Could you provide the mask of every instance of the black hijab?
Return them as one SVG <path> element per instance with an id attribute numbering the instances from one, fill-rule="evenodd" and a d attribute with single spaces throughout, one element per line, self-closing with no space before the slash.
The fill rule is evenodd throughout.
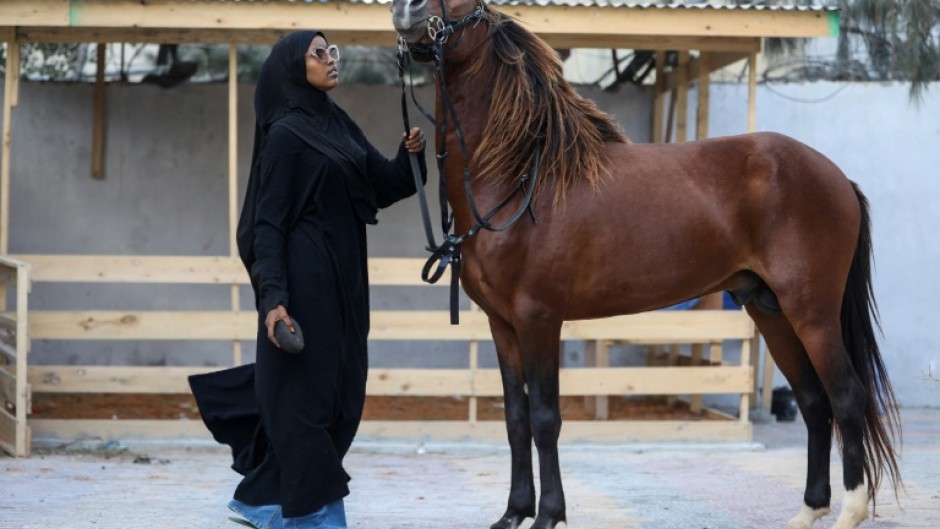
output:
<path id="1" fill-rule="evenodd" d="M 365 223 L 375 224 L 377 208 L 374 194 L 365 174 L 366 150 L 360 142 L 365 140 L 358 127 L 340 107 L 324 92 L 312 86 L 306 79 L 306 54 L 314 37 L 318 35 L 325 38 L 322 33 L 315 31 L 299 31 L 286 36 L 275 45 L 262 67 L 256 87 L 254 103 L 256 118 L 256 127 L 250 174 L 244 202 L 237 230 L 237 242 L 240 256 L 250 275 L 254 254 L 254 233 L 255 203 L 260 183 L 260 161 L 266 137 L 272 126 L 283 126 L 310 146 L 331 159 L 343 172 L 347 190 L 358 218 Z"/>

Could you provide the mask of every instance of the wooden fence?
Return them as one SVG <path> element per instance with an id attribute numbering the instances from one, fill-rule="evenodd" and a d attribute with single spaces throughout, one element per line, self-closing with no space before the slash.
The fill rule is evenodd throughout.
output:
<path id="1" fill-rule="evenodd" d="M 29 344 L 27 334 L 27 304 L 30 285 L 28 265 L 0 256 L 0 405 L 0 449 L 16 456 L 28 456 L 31 437 L 27 421 L 27 415 L 30 408 L 30 393 L 25 374 L 27 370 L 27 357 Z M 7 311 L 7 303 L 8 291 L 13 293 L 15 301 L 15 310 Z"/>
<path id="2" fill-rule="evenodd" d="M 598 367 L 564 368 L 561 374 L 561 396 L 658 395 L 736 394 L 740 397 L 739 414 L 718 420 L 660 421 L 566 421 L 562 433 L 563 440 L 584 439 L 599 441 L 706 440 L 751 440 L 748 410 L 755 377 L 750 363 L 754 325 L 743 311 L 664 311 L 596 320 L 566 322 L 562 332 L 562 340 L 586 340 L 599 363 Z M 29 338 L 47 340 L 233 340 L 233 365 L 241 362 L 240 340 L 253 340 L 256 335 L 256 313 L 239 310 L 237 287 L 248 280 L 237 258 L 211 257 L 20 255 L 15 258 L 31 265 L 33 281 L 47 283 L 203 284 L 232 285 L 232 311 L 29 311 Z M 438 439 L 504 439 L 504 422 L 476 420 L 476 398 L 502 396 L 499 370 L 477 368 L 477 342 L 492 339 L 485 316 L 477 311 L 462 311 L 459 326 L 449 326 L 447 311 L 373 311 L 370 340 L 457 340 L 469 343 L 469 367 L 449 369 L 371 369 L 367 389 L 368 396 L 459 396 L 469 399 L 469 414 L 465 421 L 365 421 L 360 431 L 365 435 L 423 437 Z M 44 365 L 28 367 L 28 381 L 35 393 L 188 393 L 187 375 L 214 370 L 219 367 Z M 79 438 L 188 437 L 208 435 L 199 420 L 104 420 L 46 419 L 29 421 L 36 434 L 67 439 Z M 709 345 L 711 353 L 709 360 L 694 359 L 681 365 L 623 368 L 605 367 L 607 346 L 612 342 L 646 344 L 679 344 Z M 372 285 L 420 286 L 419 271 L 424 260 L 379 258 L 369 260 Z M 736 340 L 741 342 L 741 361 L 724 362 L 719 351 L 723 340 Z"/>

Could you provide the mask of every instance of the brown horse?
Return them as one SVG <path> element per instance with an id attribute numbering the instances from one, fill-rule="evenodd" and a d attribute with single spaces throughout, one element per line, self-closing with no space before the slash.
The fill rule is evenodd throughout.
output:
<path id="1" fill-rule="evenodd" d="M 480 212 L 489 211 L 519 186 L 520 177 L 538 164 L 539 181 L 526 215 L 504 232 L 482 230 L 462 241 L 461 281 L 467 293 L 488 315 L 502 374 L 512 469 L 508 508 L 492 529 L 516 529 L 525 518 L 535 516 L 535 529 L 550 529 L 567 518 L 556 444 L 562 423 L 559 411 L 559 355 L 561 322 L 646 311 L 722 290 L 731 292 L 754 319 L 779 367 L 794 389 L 808 430 L 808 469 L 803 508 L 786 524 L 787 529 L 807 529 L 830 509 L 829 457 L 835 423 L 842 450 L 845 496 L 835 529 L 856 528 L 865 518 L 884 474 L 898 487 L 900 481 L 894 442 L 900 433 L 895 401 L 876 342 L 877 313 L 870 278 L 871 249 L 868 204 L 861 192 L 830 160 L 806 145 L 779 134 L 762 133 L 668 145 L 630 144 L 614 121 L 578 95 L 563 77 L 560 59 L 550 47 L 507 16 L 471 0 L 393 0 L 393 23 L 415 59 L 439 57 L 437 118 L 452 125 L 437 135 L 438 150 L 450 153 L 445 162 L 448 201 L 454 211 L 455 233 L 463 234 L 479 224 L 467 199 L 474 198 Z M 522 210 L 519 193 L 491 219 L 493 226 Z M 536 511 L 531 452 L 533 440 L 539 455 L 541 494 Z M 459 117 L 467 157 L 452 121 Z M 444 31 L 432 43 L 427 27 Z M 464 185 L 465 164 L 472 178 Z"/>

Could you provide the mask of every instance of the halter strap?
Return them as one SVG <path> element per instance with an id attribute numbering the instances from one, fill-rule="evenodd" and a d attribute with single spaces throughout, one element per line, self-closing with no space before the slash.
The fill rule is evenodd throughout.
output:
<path id="1" fill-rule="evenodd" d="M 417 101 L 414 95 L 413 77 L 411 81 L 412 98 L 421 112 L 435 127 L 444 140 L 440 142 L 441 150 L 437 155 L 440 184 L 439 190 L 444 238 L 440 245 L 436 244 L 433 237 L 426 199 L 416 161 L 412 155 L 412 166 L 428 245 L 427 249 L 432 253 L 422 270 L 422 280 L 432 284 L 438 282 L 449 265 L 451 269 L 450 307 L 451 324 L 459 324 L 458 286 L 459 282 L 461 244 L 481 230 L 501 232 L 509 229 L 528 211 L 534 224 L 536 220 L 531 204 L 537 182 L 541 149 L 536 150 L 529 172 L 521 176 L 516 188 L 488 212 L 481 216 L 472 192 L 469 164 L 470 156 L 459 119 L 446 87 L 444 67 L 445 43 L 456 31 L 479 23 L 485 16 L 483 1 L 469 14 L 456 21 L 450 21 L 446 16 L 446 7 L 441 0 L 442 18 L 434 16 L 428 18 L 428 33 L 434 43 L 432 49 L 442 106 L 442 115 L 439 123 Z M 450 232 L 453 225 L 453 215 L 448 212 L 445 163 L 449 153 L 445 150 L 449 117 L 453 120 L 455 132 L 463 159 L 463 175 L 465 194 L 476 225 L 460 236 Z M 406 42 L 399 36 L 398 59 L 402 90 L 402 111 L 406 132 L 410 129 L 407 111 L 404 76 L 404 64 L 411 65 Z M 504 224 L 493 227 L 490 222 L 520 191 L 523 198 L 518 209 Z"/>

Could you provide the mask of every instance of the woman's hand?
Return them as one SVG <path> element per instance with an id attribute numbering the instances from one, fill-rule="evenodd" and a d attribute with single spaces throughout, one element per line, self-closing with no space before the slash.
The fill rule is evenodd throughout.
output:
<path id="1" fill-rule="evenodd" d="M 405 148 L 411 153 L 418 154 L 424 151 L 426 142 L 425 141 L 424 133 L 417 127 L 415 127 L 410 130 L 408 134 L 403 134 Z"/>
<path id="2" fill-rule="evenodd" d="M 287 312 L 286 307 L 279 305 L 269 311 L 265 319 L 265 323 L 269 340 L 279 348 L 281 348 L 281 346 L 274 336 L 274 329 L 277 322 L 283 320 L 292 334 L 295 330 L 292 321 Z"/>

